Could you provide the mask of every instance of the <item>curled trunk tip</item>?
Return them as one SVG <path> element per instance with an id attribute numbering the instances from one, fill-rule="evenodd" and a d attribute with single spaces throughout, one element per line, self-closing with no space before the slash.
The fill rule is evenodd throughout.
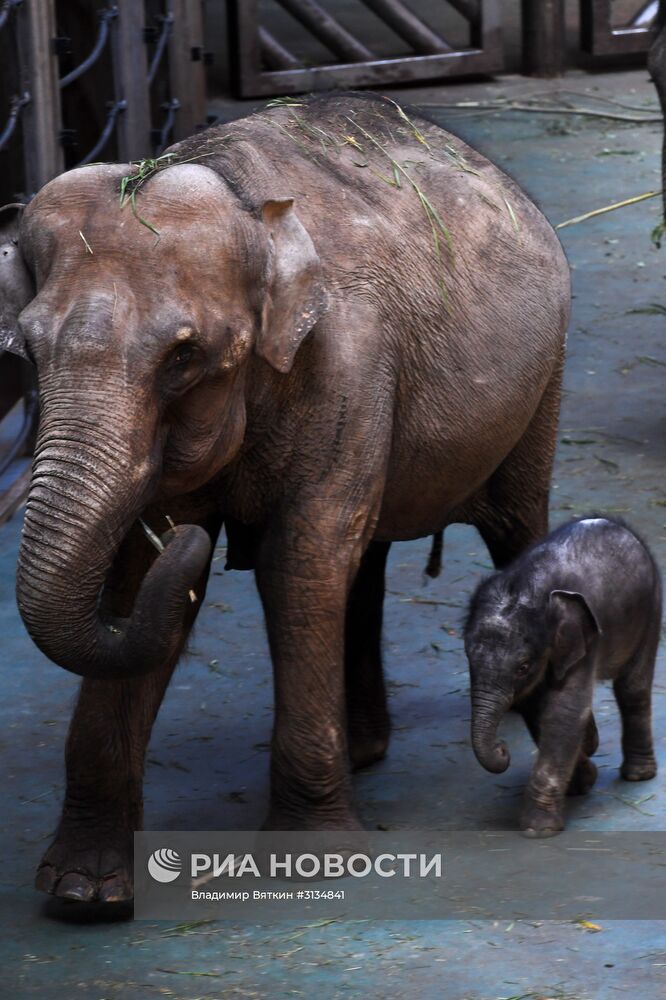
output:
<path id="1" fill-rule="evenodd" d="M 498 774 L 503 772 L 508 768 L 510 761 L 510 755 L 505 741 L 497 741 L 494 745 L 489 748 L 485 746 L 481 747 L 474 743 L 474 748 L 476 756 L 483 767 L 490 772 Z"/>

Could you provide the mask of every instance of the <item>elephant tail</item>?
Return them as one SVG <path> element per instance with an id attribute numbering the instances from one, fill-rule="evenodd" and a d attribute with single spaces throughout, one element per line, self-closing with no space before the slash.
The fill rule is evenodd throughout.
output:
<path id="1" fill-rule="evenodd" d="M 425 571 L 425 574 L 430 578 L 435 579 L 440 575 L 442 567 L 443 543 L 443 531 L 434 533 L 433 537 L 431 550 Z"/>

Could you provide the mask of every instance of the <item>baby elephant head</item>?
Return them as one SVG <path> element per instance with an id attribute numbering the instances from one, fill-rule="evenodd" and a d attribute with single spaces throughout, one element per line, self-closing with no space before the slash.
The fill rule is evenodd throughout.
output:
<path id="1" fill-rule="evenodd" d="M 492 578 L 474 595 L 465 631 L 465 646 L 470 668 L 472 709 L 472 742 L 475 755 L 485 769 L 494 773 L 502 773 L 511 762 L 506 744 L 497 738 L 497 731 L 504 714 L 515 704 L 523 700 L 542 683 L 561 685 L 571 669 L 586 657 L 599 633 L 598 623 L 584 598 L 580 593 L 560 590 L 551 591 L 543 602 L 527 603 L 498 589 L 496 578 Z"/>

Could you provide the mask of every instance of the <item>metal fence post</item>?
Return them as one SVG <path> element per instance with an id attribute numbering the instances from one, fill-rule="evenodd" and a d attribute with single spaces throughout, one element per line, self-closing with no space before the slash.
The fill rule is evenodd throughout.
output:
<path id="1" fill-rule="evenodd" d="M 126 102 L 126 108 L 118 117 L 118 152 L 121 161 L 135 160 L 149 155 L 151 149 L 149 92 L 147 75 L 148 71 L 144 31 L 144 0 L 116 0 L 119 15 L 113 24 L 112 46 L 116 100 Z"/>
<path id="2" fill-rule="evenodd" d="M 528 74 L 543 77 L 554 77 L 563 73 L 565 61 L 565 21 L 564 0 L 522 0 L 523 44 L 523 71 Z"/>
<path id="3" fill-rule="evenodd" d="M 30 94 L 30 99 L 24 111 L 23 123 L 25 173 L 25 191 L 30 196 L 64 169 L 64 158 L 60 142 L 61 114 L 57 59 L 54 48 L 54 39 L 56 35 L 55 0 L 41 0 L 40 4 L 24 2 L 19 9 L 20 67 L 23 90 Z"/>

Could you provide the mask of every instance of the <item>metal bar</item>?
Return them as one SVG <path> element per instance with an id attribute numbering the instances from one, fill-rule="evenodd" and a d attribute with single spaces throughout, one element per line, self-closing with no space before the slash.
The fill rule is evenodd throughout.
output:
<path id="1" fill-rule="evenodd" d="M 99 12 L 100 22 L 97 39 L 88 57 L 73 70 L 59 81 L 60 89 L 65 88 L 85 73 L 97 61 L 104 49 L 107 43 L 109 35 L 109 22 L 117 17 L 118 13 L 117 7 L 113 6 Z"/>
<path id="2" fill-rule="evenodd" d="M 473 25 L 477 23 L 481 20 L 482 10 L 482 0 L 447 0 L 452 7 Z"/>
<path id="3" fill-rule="evenodd" d="M 172 32 L 174 21 L 174 16 L 172 11 L 161 17 L 162 24 L 154 53 L 150 65 L 148 72 L 148 82 L 150 86 L 153 82 Z"/>
<path id="4" fill-rule="evenodd" d="M 0 134 L 0 152 L 12 136 L 23 108 L 30 102 L 30 96 L 26 93 L 21 97 L 15 96 L 11 99 L 10 106 L 10 110 L 5 127 Z"/>
<path id="5" fill-rule="evenodd" d="M 4 0 L 0 8 L 0 31 L 3 29 L 9 18 L 13 10 L 17 9 L 22 4 L 23 0 Z"/>
<path id="6" fill-rule="evenodd" d="M 659 0 L 651 0 L 651 2 L 645 3 L 629 22 L 627 27 L 644 28 L 651 28 L 656 22 L 659 6 Z"/>
<path id="7" fill-rule="evenodd" d="M 206 91 L 205 68 L 203 59 L 204 33 L 203 4 L 200 0 L 172 0 L 171 9 L 174 16 L 174 26 L 169 45 L 170 96 L 179 100 L 179 106 L 175 114 L 173 126 L 173 138 L 177 141 L 190 135 L 206 123 Z"/>
<path id="8" fill-rule="evenodd" d="M 118 101 L 111 104 L 107 114 L 107 118 L 104 127 L 96 144 L 89 152 L 76 166 L 82 166 L 94 161 L 106 145 L 116 125 L 117 118 L 120 113 L 126 110 L 126 101 Z"/>
<path id="9" fill-rule="evenodd" d="M 264 63 L 271 69 L 276 70 L 283 70 L 303 68 L 303 64 L 290 52 L 280 44 L 278 40 L 264 28 L 259 26 L 259 39 L 261 51 Z"/>
<path id="10" fill-rule="evenodd" d="M 279 4 L 298 20 L 332 52 L 341 58 L 349 62 L 360 62 L 369 61 L 375 58 L 372 52 L 368 49 L 344 28 L 314 0 L 276 0 Z"/>
<path id="11" fill-rule="evenodd" d="M 126 110 L 118 120 L 118 150 L 120 159 L 124 161 L 139 159 L 150 152 L 150 115 L 146 52 L 143 34 L 144 22 L 144 5 L 136 0 L 117 0 L 118 18 L 113 22 L 112 43 L 115 95 L 116 102 L 126 102 Z"/>
<path id="12" fill-rule="evenodd" d="M 19 53 L 23 91 L 31 96 L 23 114 L 24 155 L 26 192 L 31 195 L 64 169 L 63 151 L 60 144 L 61 114 L 57 59 L 51 43 L 56 34 L 55 0 L 41 0 L 40 5 L 25 3 L 18 9 Z"/>
<path id="13" fill-rule="evenodd" d="M 565 59 L 565 23 L 564 0 L 540 0 L 539 4 L 531 0 L 522 0 L 523 40 L 523 70 L 526 74 L 544 77 L 560 76 L 564 69 Z"/>
<path id="14" fill-rule="evenodd" d="M 440 54 L 452 51 L 452 47 L 421 20 L 399 0 L 362 0 L 362 2 L 387 24 L 398 35 L 410 44 L 414 50 L 422 54 Z"/>
<path id="15" fill-rule="evenodd" d="M 178 99 L 174 98 L 169 101 L 164 103 L 161 107 L 167 112 L 164 121 L 161 127 L 155 130 L 156 134 L 155 151 L 156 155 L 160 155 L 168 143 L 169 136 L 172 132 L 174 125 L 176 112 L 179 110 L 180 106 Z"/>

